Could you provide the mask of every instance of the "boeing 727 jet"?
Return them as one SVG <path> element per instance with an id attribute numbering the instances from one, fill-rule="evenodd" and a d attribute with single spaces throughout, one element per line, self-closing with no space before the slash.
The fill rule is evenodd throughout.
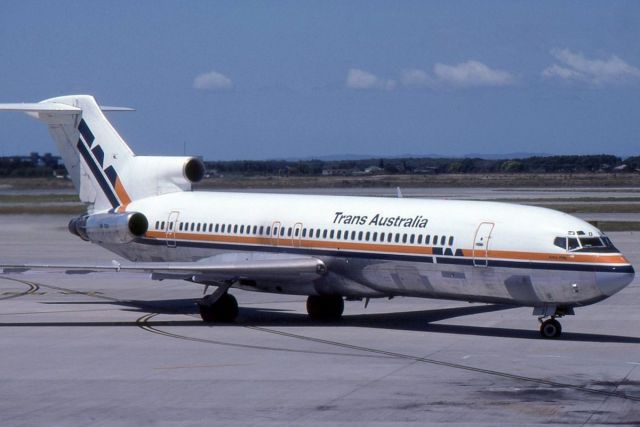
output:
<path id="1" fill-rule="evenodd" d="M 0 110 L 25 112 L 47 125 L 82 201 L 89 207 L 86 214 L 70 221 L 69 230 L 83 240 L 99 245 L 131 261 L 126 264 L 100 265 L 19 265 L 3 266 L 5 272 L 35 268 L 131 271 L 148 272 L 156 280 L 177 279 L 216 287 L 215 291 L 198 302 L 203 321 L 233 321 L 239 312 L 236 300 L 228 291 L 232 288 L 307 296 L 307 312 L 314 319 L 339 319 L 343 314 L 344 300 L 405 296 L 530 306 L 540 321 L 540 331 L 543 337 L 558 337 L 562 330 L 557 318 L 574 313 L 574 308 L 599 302 L 626 287 L 634 279 L 634 268 L 599 229 L 580 219 L 550 209 L 495 202 L 213 192 L 191 191 L 191 185 L 204 177 L 204 164 L 195 157 L 136 156 L 102 113 L 104 109 L 89 95 L 61 96 L 28 104 L 0 104 Z"/>

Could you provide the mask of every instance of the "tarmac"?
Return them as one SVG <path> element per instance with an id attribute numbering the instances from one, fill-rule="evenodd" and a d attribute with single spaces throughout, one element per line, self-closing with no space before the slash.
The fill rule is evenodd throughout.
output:
<path id="1" fill-rule="evenodd" d="M 144 275 L 113 273 L 81 275 L 28 273 L 0 276 L 0 426 L 53 426 L 330 425 L 368 426 L 373 425 L 640 425 L 640 277 L 619 293 L 598 304 L 576 309 L 576 315 L 561 319 L 564 331 L 561 340 L 540 339 L 537 320 L 530 309 L 411 298 L 372 300 L 366 309 L 363 302 L 347 302 L 342 322 L 323 324 L 307 319 L 304 297 L 232 291 L 241 306 L 238 320 L 230 325 L 203 325 L 193 302 L 203 294 L 203 286 L 175 281 L 152 282 Z M 0 216 L 0 264 L 38 262 L 109 262 L 115 256 L 68 233 L 66 216 Z M 612 239 L 640 272 L 640 232 L 608 233 Z"/>

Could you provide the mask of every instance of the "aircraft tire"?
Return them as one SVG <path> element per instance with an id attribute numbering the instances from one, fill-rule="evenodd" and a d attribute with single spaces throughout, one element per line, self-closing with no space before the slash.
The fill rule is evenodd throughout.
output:
<path id="1" fill-rule="evenodd" d="M 541 324 L 540 329 L 540 333 L 542 337 L 547 338 L 556 338 L 560 336 L 562 332 L 562 328 L 560 323 L 555 319 L 548 319 Z"/>
<path id="2" fill-rule="evenodd" d="M 225 292 L 217 301 L 212 304 L 199 304 L 200 315 L 203 321 L 208 323 L 217 322 L 228 323 L 234 321 L 238 315 L 239 311 L 237 301 L 233 295 L 226 293 Z"/>
<path id="3" fill-rule="evenodd" d="M 314 320 L 327 321 L 339 320 L 342 316 L 344 309 L 344 301 L 341 295 L 319 295 L 321 296 L 312 295 L 307 298 L 306 306 L 309 317 Z"/>

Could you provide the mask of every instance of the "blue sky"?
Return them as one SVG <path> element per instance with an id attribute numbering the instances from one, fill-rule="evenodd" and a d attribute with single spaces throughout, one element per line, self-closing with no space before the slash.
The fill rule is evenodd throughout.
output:
<path id="1" fill-rule="evenodd" d="M 137 154 L 182 155 L 186 143 L 187 153 L 220 160 L 310 157 L 347 154 L 376 156 L 494 154 L 520 152 L 560 154 L 610 153 L 623 156 L 640 154 L 640 2 L 406 1 L 177 2 L 161 1 L 24 1 L 0 2 L 0 102 L 30 102 L 65 94 L 90 93 L 102 104 L 134 107 L 136 113 L 112 113 L 109 117 Z M 0 115 L 0 155 L 56 151 L 44 126 L 14 112 Z"/>

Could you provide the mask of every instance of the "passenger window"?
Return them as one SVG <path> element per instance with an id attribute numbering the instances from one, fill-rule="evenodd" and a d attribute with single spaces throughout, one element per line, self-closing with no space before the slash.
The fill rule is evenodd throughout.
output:
<path id="1" fill-rule="evenodd" d="M 329 237 L 331 238 L 329 239 L 333 239 L 334 237 L 334 230 L 331 230 L 330 233 Z"/>
<path id="2" fill-rule="evenodd" d="M 410 244 L 413 244 L 415 240 L 415 236 L 416 235 L 412 234 L 410 236 Z"/>
<path id="3" fill-rule="evenodd" d="M 159 221 L 156 221 L 155 226 L 156 230 L 160 229 L 159 228 Z"/>
<path id="4" fill-rule="evenodd" d="M 436 234 L 433 238 L 433 244 L 434 246 L 438 244 L 438 237 Z"/>
<path id="5" fill-rule="evenodd" d="M 236 234 L 237 234 L 238 230 L 238 225 L 234 225 L 233 229 L 233 233 Z"/>
<path id="6" fill-rule="evenodd" d="M 221 232 L 224 233 L 225 233 L 226 226 L 224 225 L 226 224 L 222 224 L 221 228 Z"/>
<path id="7" fill-rule="evenodd" d="M 449 241 L 448 245 L 451 246 L 453 245 L 454 237 L 452 236 L 449 237 Z"/>
<path id="8" fill-rule="evenodd" d="M 201 223 L 197 223 L 196 231 L 199 232 L 201 228 Z"/>
<path id="9" fill-rule="evenodd" d="M 356 231 L 352 231 L 351 234 L 351 240 L 356 240 Z"/>
<path id="10" fill-rule="evenodd" d="M 382 232 L 380 234 L 380 242 L 383 242 L 384 244 L 385 238 L 385 234 L 386 233 Z"/>
<path id="11" fill-rule="evenodd" d="M 388 233 L 387 238 L 387 242 L 390 243 L 392 242 L 393 238 L 393 233 Z"/>
<path id="12" fill-rule="evenodd" d="M 169 229 L 172 230 L 173 230 L 174 226 L 174 223 L 172 222 L 170 223 L 169 224 Z"/>
<path id="13" fill-rule="evenodd" d="M 219 232 L 219 224 L 216 224 L 215 227 L 215 231 L 216 233 Z"/>
<path id="14" fill-rule="evenodd" d="M 244 232 L 244 230 L 245 226 L 243 225 L 241 225 L 240 228 L 240 234 L 243 234 Z"/>
<path id="15" fill-rule="evenodd" d="M 406 243 L 407 241 L 407 234 L 403 234 L 402 243 Z"/>
<path id="16" fill-rule="evenodd" d="M 161 223 L 161 229 L 164 229 L 165 227 L 165 223 L 163 220 Z"/>
<path id="17" fill-rule="evenodd" d="M 446 236 L 442 236 L 441 238 L 440 245 L 443 246 L 445 245 L 446 241 Z"/>
<path id="18" fill-rule="evenodd" d="M 302 237 L 306 237 L 306 231 L 307 231 L 305 227 L 302 231 Z"/>
<path id="19" fill-rule="evenodd" d="M 281 227 L 280 232 L 280 236 L 284 236 L 285 232 L 285 227 Z"/>
<path id="20" fill-rule="evenodd" d="M 422 244 L 422 235 L 418 235 L 417 240 L 417 244 Z"/>
<path id="21" fill-rule="evenodd" d="M 266 235 L 270 235 L 270 228 L 269 225 L 266 229 Z"/>
<path id="22" fill-rule="evenodd" d="M 397 244 L 400 240 L 400 234 L 398 233 L 396 233 L 395 237 L 395 241 Z"/>
<path id="23" fill-rule="evenodd" d="M 262 235 L 263 235 L 264 230 L 264 226 L 260 226 L 259 229 L 259 234 Z"/>
<path id="24" fill-rule="evenodd" d="M 375 243 L 377 240 L 377 232 L 374 232 L 373 235 L 372 239 Z"/>
<path id="25" fill-rule="evenodd" d="M 192 231 L 193 232 L 195 228 L 195 223 L 190 223 L 190 231 Z"/>
<path id="26" fill-rule="evenodd" d="M 425 245 L 429 245 L 430 243 L 430 235 L 426 235 L 425 238 Z"/>
<path id="27" fill-rule="evenodd" d="M 358 240 L 361 241 L 362 241 L 363 236 L 363 232 L 361 230 L 358 234 Z"/>
<path id="28" fill-rule="evenodd" d="M 370 239 L 370 232 L 366 232 L 365 239 L 367 241 L 371 240 Z"/>
<path id="29" fill-rule="evenodd" d="M 298 237 L 299 235 L 300 229 L 298 228 L 296 228 L 294 232 L 294 237 Z"/>
<path id="30" fill-rule="evenodd" d="M 341 235 L 342 231 L 340 230 L 337 231 L 336 239 L 339 239 L 337 240 L 341 239 Z"/>
<path id="31" fill-rule="evenodd" d="M 320 229 L 316 229 L 316 238 L 320 238 L 321 229 L 320 231 Z"/>

